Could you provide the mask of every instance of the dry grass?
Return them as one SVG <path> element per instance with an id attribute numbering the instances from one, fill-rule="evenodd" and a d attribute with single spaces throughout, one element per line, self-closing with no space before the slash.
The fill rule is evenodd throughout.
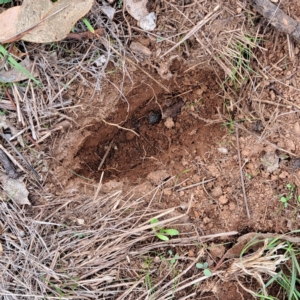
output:
<path id="1" fill-rule="evenodd" d="M 164 270 L 157 264 L 145 269 L 140 266 L 147 256 L 154 258 L 154 253 L 167 253 L 168 249 L 184 248 L 196 243 L 200 244 L 210 239 L 233 234 L 228 233 L 199 237 L 196 232 L 182 233 L 179 238 L 172 239 L 168 242 L 160 241 L 155 237 L 149 222 L 154 216 L 159 217 L 161 226 L 174 226 L 180 230 L 180 226 L 178 222 L 183 215 L 169 216 L 176 208 L 158 212 L 149 205 L 145 206 L 145 202 L 157 195 L 157 187 L 146 196 L 132 201 L 134 195 L 130 194 L 123 196 L 119 190 L 112 194 L 94 199 L 66 195 L 63 199 L 52 200 L 47 204 L 35 207 L 30 211 L 21 208 L 10 202 L 2 202 L 0 213 L 2 254 L 0 258 L 1 274 L 0 294 L 7 299 L 131 299 L 134 294 L 145 300 L 153 290 L 156 299 L 169 299 L 176 292 L 190 293 L 184 289 L 207 278 L 197 275 L 185 277 L 188 272 L 205 253 L 200 247 L 198 255 L 194 260 L 183 256 L 173 265 L 165 264 Z M 153 282 L 153 288 L 147 286 L 146 279 L 151 275 Z M 173 270 L 179 270 L 179 264 L 181 269 L 179 274 Z"/>

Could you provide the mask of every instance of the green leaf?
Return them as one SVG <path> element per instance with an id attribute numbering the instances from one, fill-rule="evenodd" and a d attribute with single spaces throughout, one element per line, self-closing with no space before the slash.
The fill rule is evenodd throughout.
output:
<path id="1" fill-rule="evenodd" d="M 208 268 L 208 263 L 206 261 L 203 265 L 204 270 L 205 269 Z"/>
<path id="2" fill-rule="evenodd" d="M 165 229 L 163 230 L 165 234 L 167 234 L 171 236 L 175 236 L 179 234 L 179 232 L 177 230 L 173 229 Z"/>
<path id="3" fill-rule="evenodd" d="M 286 203 L 287 202 L 287 198 L 285 197 L 281 197 L 280 200 L 281 202 Z"/>
<path id="4" fill-rule="evenodd" d="M 205 276 L 207 276 L 208 277 L 212 275 L 212 272 L 208 269 L 204 269 L 204 271 L 203 271 Z"/>
<path id="5" fill-rule="evenodd" d="M 168 241 L 170 239 L 168 237 L 162 234 L 158 233 L 156 233 L 156 236 L 160 239 L 164 241 Z"/>
<path id="6" fill-rule="evenodd" d="M 88 20 L 84 17 L 83 19 L 82 19 L 84 23 L 90 32 L 93 33 L 96 31 L 94 29 Z"/>
<path id="7" fill-rule="evenodd" d="M 159 220 L 155 218 L 151 220 L 150 219 L 150 224 L 154 224 L 159 222 Z"/>
<path id="8" fill-rule="evenodd" d="M 22 66 L 9 54 L 8 53 L 6 49 L 1 45 L 0 46 L 0 53 L 4 56 L 8 55 L 8 57 L 7 59 L 9 64 L 27 77 L 33 81 L 39 86 L 41 86 L 41 84 L 27 69 Z"/>
<path id="9" fill-rule="evenodd" d="M 198 269 L 202 269 L 203 268 L 203 264 L 201 263 L 197 263 L 196 266 Z"/>
<path id="10" fill-rule="evenodd" d="M 0 5 L 3 4 L 9 3 L 12 1 L 10 0 L 0 0 Z"/>

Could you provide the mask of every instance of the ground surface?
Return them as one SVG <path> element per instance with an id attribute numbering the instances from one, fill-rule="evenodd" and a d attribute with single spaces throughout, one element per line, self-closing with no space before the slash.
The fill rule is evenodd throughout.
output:
<path id="1" fill-rule="evenodd" d="M 153 204 L 158 211 L 175 207 L 177 213 L 185 212 L 190 202 L 191 207 L 182 225 L 191 223 L 200 236 L 236 230 L 240 235 L 251 232 L 283 233 L 299 229 L 300 217 L 298 197 L 300 193 L 300 124 L 299 120 L 300 106 L 300 44 L 262 22 L 251 30 L 261 35 L 260 47 L 253 50 L 254 57 L 251 63 L 252 72 L 250 77 L 245 76 L 245 81 L 237 87 L 228 78 L 227 74 L 213 60 L 197 63 L 197 57 L 201 57 L 201 52 L 196 52 L 199 45 L 193 38 L 183 45 L 181 49 L 162 61 L 156 62 L 154 54 L 169 48 L 166 44 L 161 45 L 150 35 L 134 32 L 133 40 L 139 42 L 149 48 L 154 56 L 150 58 L 136 56 L 148 75 L 129 63 L 127 76 L 123 77 L 120 71 L 108 72 L 100 93 L 95 93 L 92 89 L 77 82 L 66 94 L 78 107 L 67 112 L 68 117 L 73 119 L 64 130 L 56 134 L 51 143 L 43 146 L 49 157 L 49 172 L 44 189 L 56 195 L 77 194 L 94 195 L 101 176 L 104 171 L 102 190 L 104 194 L 121 189 L 126 193 L 134 188 L 136 197 L 146 194 L 149 190 L 159 186 L 160 196 L 153 199 Z M 201 296 L 205 299 L 252 299 L 235 281 L 220 284 L 216 282 L 202 289 Z M 281 8 L 299 22 L 300 18 L 300 6 L 296 1 L 282 1 Z M 238 1 L 229 1 L 232 11 L 227 12 L 231 17 L 251 8 Z M 181 11 L 193 21 L 193 1 L 182 1 Z M 210 264 L 214 265 L 225 254 L 225 247 L 220 253 L 210 252 Z M 286 208 L 280 201 L 281 197 L 290 195 L 289 183 L 294 188 Z M 196 257 L 197 247 L 190 246 L 187 252 L 190 259 Z M 232 243 L 234 238 L 214 240 L 214 243 Z M 176 28 L 182 18 L 176 15 L 173 20 Z M 158 20 L 166 23 L 172 32 L 171 26 L 162 15 Z M 248 282 L 248 287 L 255 289 L 256 283 Z M 136 261 L 133 269 L 137 270 L 141 267 Z M 178 245 L 174 251 L 179 254 L 182 250 Z M 123 85 L 122 96 L 119 91 L 119 85 Z M 107 71 L 113 70 L 113 66 L 108 66 Z M 246 186 L 243 193 L 242 180 Z M 246 205 L 250 209 L 247 215 Z"/>

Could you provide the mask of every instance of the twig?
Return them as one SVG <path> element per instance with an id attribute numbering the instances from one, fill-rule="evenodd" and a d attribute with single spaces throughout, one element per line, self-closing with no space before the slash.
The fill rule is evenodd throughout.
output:
<path id="1" fill-rule="evenodd" d="M 10 94 L 7 89 L 8 88 L 4 88 L 5 90 L 5 92 L 12 105 L 17 112 L 17 108 L 16 105 L 13 100 Z"/>
<path id="2" fill-rule="evenodd" d="M 0 160 L 4 167 L 6 174 L 11 178 L 16 179 L 18 176 L 18 174 L 12 164 L 10 160 L 6 154 L 1 148 L 0 150 Z"/>
<path id="3" fill-rule="evenodd" d="M 99 28 L 97 29 L 96 29 L 94 33 L 93 33 L 89 31 L 82 32 L 78 33 L 69 33 L 65 39 L 75 39 L 81 41 L 85 39 L 92 39 L 96 36 L 97 37 L 102 36 L 104 34 L 104 30 L 103 28 Z"/>
<path id="4" fill-rule="evenodd" d="M 157 80 L 151 75 L 137 64 L 127 57 L 122 56 L 117 50 L 112 47 L 110 43 L 108 43 L 107 46 L 108 46 L 117 54 L 122 58 L 123 58 L 130 63 L 136 67 L 140 70 L 156 83 L 161 87 L 167 92 L 170 93 L 170 91 L 167 87 Z"/>
<path id="5" fill-rule="evenodd" d="M 134 131 L 130 129 L 123 127 L 119 126 L 119 125 L 114 123 L 110 123 L 106 121 L 103 119 L 102 120 L 103 122 L 108 125 L 115 126 L 120 129 L 132 132 L 133 133 L 139 137 L 139 134 L 138 134 Z"/>
<path id="6" fill-rule="evenodd" d="M 242 167 L 241 162 L 241 158 L 240 149 L 239 140 L 238 127 L 235 127 L 236 131 L 236 136 L 237 148 L 239 164 L 239 168 L 241 180 L 242 188 L 243 192 L 244 202 L 248 218 L 249 220 L 250 218 L 250 214 L 248 206 L 246 194 L 244 182 Z"/>
<path id="7" fill-rule="evenodd" d="M 7 140 L 6 141 L 11 147 L 18 155 L 23 161 L 31 171 L 36 177 L 40 182 L 42 179 L 39 175 L 35 170 L 28 162 L 24 157 L 15 147 L 3 133 L 0 133 L 3 139 Z"/>
<path id="8" fill-rule="evenodd" d="M 101 175 L 98 186 L 97 185 L 97 189 L 94 196 L 93 201 L 96 201 L 97 198 L 99 193 L 102 186 L 102 182 L 104 174 L 104 172 L 102 172 Z"/>
<path id="9" fill-rule="evenodd" d="M 172 47 L 159 58 L 161 58 L 168 54 L 168 53 L 172 51 L 176 48 L 181 44 L 191 37 L 193 35 L 203 26 L 209 21 L 211 16 L 216 12 L 219 10 L 220 6 L 221 5 L 217 5 L 214 9 L 203 18 L 199 23 L 194 26 L 186 36 L 175 45 Z"/>
<path id="10" fill-rule="evenodd" d="M 177 191 L 177 192 L 188 189 L 194 187 L 201 185 L 205 183 L 211 182 L 211 181 L 215 180 L 215 178 L 211 178 L 211 179 L 206 180 L 190 185 L 179 189 L 175 191 Z"/>
<path id="11" fill-rule="evenodd" d="M 2 149 L 13 163 L 18 167 L 24 172 L 25 172 L 24 167 L 23 169 L 22 165 L 20 165 L 8 151 L 4 148 L 2 144 L 0 144 L 0 149 Z"/>
<path id="12" fill-rule="evenodd" d="M 112 139 L 102 159 L 98 167 L 98 171 L 100 170 L 104 163 L 114 143 L 114 139 Z"/>

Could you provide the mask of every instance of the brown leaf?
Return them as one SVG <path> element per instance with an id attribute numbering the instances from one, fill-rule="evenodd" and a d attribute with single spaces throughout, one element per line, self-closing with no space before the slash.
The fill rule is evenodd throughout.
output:
<path id="1" fill-rule="evenodd" d="M 25 28 L 35 27 L 22 37 L 22 40 L 39 43 L 44 43 L 63 40 L 71 30 L 75 23 L 91 9 L 94 0 L 60 0 L 54 3 L 50 0 L 24 0 L 22 5 L 20 14 L 17 25 L 17 32 L 22 32 Z"/>
<path id="2" fill-rule="evenodd" d="M 11 69 L 7 71 L 3 69 L 3 70 L 0 71 L 0 81 L 3 82 L 18 82 L 29 78 L 26 75 L 26 74 L 19 72 L 18 69 L 14 68 L 11 68 Z M 29 71 L 32 75 L 32 76 L 37 77 L 39 74 L 37 68 L 33 68 L 33 62 L 28 58 L 30 57 L 27 57 L 19 64 Z"/>
<path id="3" fill-rule="evenodd" d="M 18 179 L 8 178 L 10 177 L 1 172 L 0 175 L 0 179 L 2 182 L 2 187 L 8 197 L 12 199 L 15 202 L 20 205 L 31 205 L 31 204 L 28 199 L 28 195 L 29 193 L 26 188 L 26 185 Z"/>
<path id="4" fill-rule="evenodd" d="M 0 43 L 6 43 L 14 41 L 23 40 L 32 42 L 43 43 L 58 41 L 64 39 L 71 30 L 75 23 L 91 9 L 94 0 L 60 0 L 54 3 L 50 0 L 24 0 L 22 6 L 18 6 L 11 8 L 0 14 L 0 22 L 1 26 L 0 39 Z"/>
<path id="5" fill-rule="evenodd" d="M 3 43 L 3 42 L 7 43 L 13 41 L 15 36 L 17 35 L 17 24 L 19 16 L 21 10 L 21 6 L 16 6 L 6 10 L 2 13 L 0 15 L 0 22 L 1 26 L 0 37 L 0 42 Z"/>

